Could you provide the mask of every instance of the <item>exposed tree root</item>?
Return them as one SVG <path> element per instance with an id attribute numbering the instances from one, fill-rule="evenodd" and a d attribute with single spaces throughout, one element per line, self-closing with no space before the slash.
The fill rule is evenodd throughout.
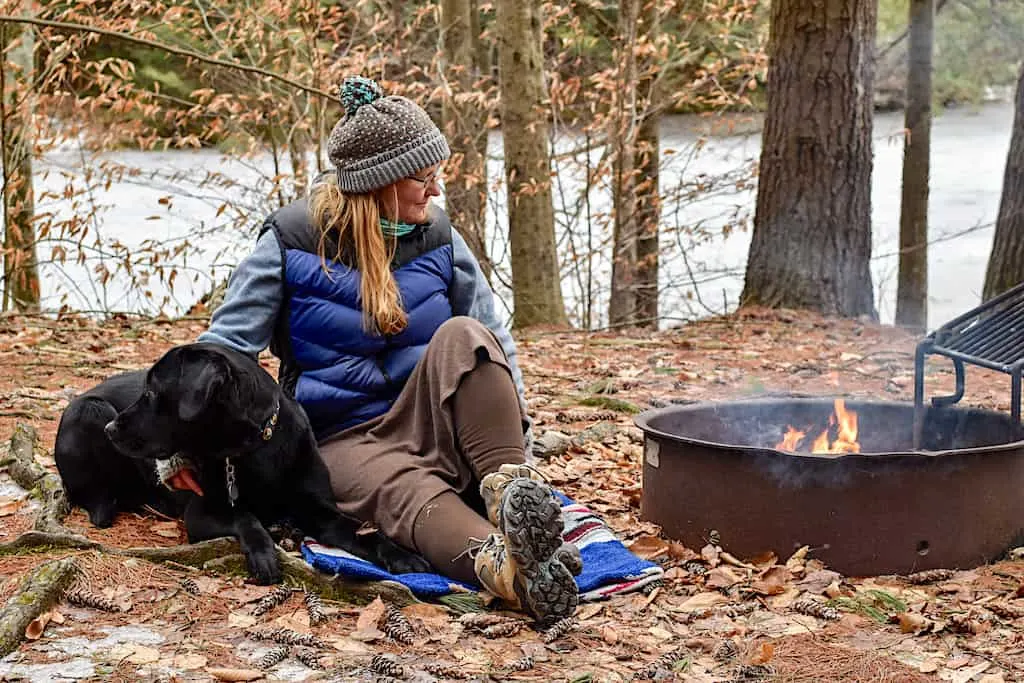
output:
<path id="1" fill-rule="evenodd" d="M 60 478 L 46 471 L 34 459 L 37 435 L 31 426 L 19 422 L 10 441 L 10 457 L 7 467 L 12 479 L 21 487 L 33 492 L 42 502 L 34 528 L 9 542 L 0 544 L 0 557 L 63 550 L 93 551 L 105 554 L 143 559 L 157 563 L 167 563 L 224 574 L 246 574 L 245 560 L 236 541 L 226 538 L 170 547 L 146 547 L 124 548 L 102 544 L 70 531 L 62 522 L 69 512 L 69 505 Z M 359 603 L 369 602 L 378 596 L 400 606 L 417 601 L 407 588 L 395 582 L 351 581 L 319 572 L 300 559 L 277 548 L 286 583 L 302 587 L 327 599 Z"/>
<path id="2" fill-rule="evenodd" d="M 18 422 L 10 441 L 8 471 L 12 479 L 20 486 L 31 493 L 40 500 L 41 506 L 34 524 L 34 529 L 38 531 L 59 534 L 71 534 L 62 523 L 70 510 L 66 494 L 59 477 L 47 471 L 35 462 L 34 454 L 38 438 L 36 431 L 32 426 Z"/>
<path id="3" fill-rule="evenodd" d="M 23 579 L 15 593 L 0 610 L 0 656 L 5 656 L 17 648 L 25 636 L 26 627 L 38 616 L 60 601 L 68 587 L 80 571 L 73 557 L 47 561 Z"/>

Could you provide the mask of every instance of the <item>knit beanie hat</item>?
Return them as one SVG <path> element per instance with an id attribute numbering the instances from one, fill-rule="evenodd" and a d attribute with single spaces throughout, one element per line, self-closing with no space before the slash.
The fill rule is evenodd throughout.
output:
<path id="1" fill-rule="evenodd" d="M 385 96 L 376 81 L 361 77 L 347 77 L 341 87 L 341 101 L 346 115 L 334 126 L 327 143 L 328 158 L 336 168 L 340 189 L 347 193 L 365 193 L 382 188 L 423 169 L 448 159 L 451 153 L 447 141 L 425 111 L 413 101 L 398 95 Z"/>

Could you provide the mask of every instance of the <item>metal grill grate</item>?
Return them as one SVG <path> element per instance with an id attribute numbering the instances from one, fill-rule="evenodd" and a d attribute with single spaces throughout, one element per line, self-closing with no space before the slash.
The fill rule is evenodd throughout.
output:
<path id="1" fill-rule="evenodd" d="M 1020 432 L 1021 404 L 1021 379 L 1024 368 L 1024 282 L 1002 294 L 945 324 L 929 335 L 918 344 L 915 355 L 915 403 L 914 448 L 920 448 L 924 409 L 924 362 L 927 355 L 941 355 L 950 358 L 954 363 L 956 384 L 954 395 L 932 397 L 932 405 L 940 407 L 954 404 L 962 399 L 964 392 L 964 365 L 972 364 L 1011 375 L 1011 414 Z"/>

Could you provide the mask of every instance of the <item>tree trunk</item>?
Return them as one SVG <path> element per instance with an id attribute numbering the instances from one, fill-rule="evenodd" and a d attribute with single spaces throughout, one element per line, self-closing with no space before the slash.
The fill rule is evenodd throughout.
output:
<path id="1" fill-rule="evenodd" d="M 932 63 L 935 7 L 934 0 L 910 0 L 907 102 L 905 113 L 906 140 L 905 138 L 900 229 L 900 254 L 895 324 L 923 332 L 927 326 L 928 263 L 928 212 L 930 157 L 932 80 Z"/>
<path id="2" fill-rule="evenodd" d="M 646 63 L 638 85 L 644 106 L 637 138 L 638 169 L 637 201 L 636 205 L 638 226 L 637 255 L 636 316 L 639 324 L 657 329 L 659 316 L 659 229 L 661 209 L 660 194 L 660 143 L 659 132 L 661 104 L 658 89 L 658 58 L 655 53 Z M 653 0 L 648 0 L 641 11 L 640 32 L 652 44 L 656 39 L 661 26 L 657 8 L 658 3 Z"/>
<path id="3" fill-rule="evenodd" d="M 988 264 L 982 298 L 987 301 L 1024 281 L 1024 65 L 1019 75 L 1015 98 L 1015 113 L 1010 146 L 1005 167 L 1001 199 L 995 230 L 993 245 Z"/>
<path id="4" fill-rule="evenodd" d="M 771 4 L 767 105 L 754 226 L 741 304 L 810 309 L 828 315 L 876 317 L 869 264 L 871 247 L 872 95 L 877 0 L 777 0 Z"/>
<path id="5" fill-rule="evenodd" d="M 473 17 L 479 13 L 476 0 L 441 0 L 441 27 L 446 85 L 442 106 L 442 115 L 444 130 L 453 150 L 453 156 L 447 165 L 445 195 L 447 210 L 453 224 L 464 237 L 481 266 L 486 277 L 490 279 L 492 267 L 486 248 L 485 226 L 487 189 L 486 159 L 488 110 L 481 104 L 481 98 L 475 97 L 489 80 L 489 72 L 481 63 L 480 34 L 473 29 L 479 22 Z"/>
<path id="6" fill-rule="evenodd" d="M 613 218 L 612 268 L 611 289 L 609 300 L 609 326 L 633 325 L 636 319 L 637 231 L 636 162 L 638 105 L 637 100 L 637 59 L 635 50 L 640 0 L 621 0 L 619 7 L 617 50 L 613 54 L 613 62 L 620 65 L 610 119 L 609 141 L 613 146 L 612 180 Z"/>
<path id="7" fill-rule="evenodd" d="M 564 325 L 566 321 L 555 242 L 547 111 L 543 104 L 545 97 L 541 43 L 542 18 L 538 0 L 498 0 L 497 5 L 497 26 L 499 38 L 499 63 L 505 174 L 508 190 L 508 211 L 512 274 L 514 289 L 514 325 L 519 328 L 537 324 Z"/>
<path id="8" fill-rule="evenodd" d="M 3 310 L 38 310 L 40 303 L 40 288 L 35 246 L 34 213 L 34 196 L 32 174 L 31 97 L 30 84 L 34 74 L 34 37 L 31 27 L 0 23 L 0 47 L 4 59 L 0 73 L 0 142 L 2 149 L 3 182 L 4 252 L 3 267 L 4 281 Z"/>

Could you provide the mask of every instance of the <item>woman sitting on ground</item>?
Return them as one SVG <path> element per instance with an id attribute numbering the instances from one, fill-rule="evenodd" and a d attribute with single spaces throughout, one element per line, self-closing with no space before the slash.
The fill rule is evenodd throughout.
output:
<path id="1" fill-rule="evenodd" d="M 562 511 L 550 489 L 525 462 L 530 429 L 513 339 L 495 315 L 494 296 L 469 248 L 431 198 L 439 195 L 441 165 L 451 154 L 445 138 L 423 109 L 403 96 L 384 96 L 375 81 L 350 77 L 341 87 L 345 114 L 332 131 L 326 148 L 335 171 L 315 184 L 309 197 L 274 211 L 265 221 L 254 250 L 234 271 L 225 298 L 200 341 L 217 342 L 255 356 L 267 347 L 281 360 L 280 383 L 303 407 L 313 425 L 340 510 L 375 525 L 391 539 L 422 554 L 439 572 L 465 582 L 476 583 L 545 624 L 572 614 L 579 598 L 573 575 L 581 570 L 578 550 L 562 541 Z M 195 488 L 186 461 L 174 458 L 161 475 L 174 488 Z"/>

